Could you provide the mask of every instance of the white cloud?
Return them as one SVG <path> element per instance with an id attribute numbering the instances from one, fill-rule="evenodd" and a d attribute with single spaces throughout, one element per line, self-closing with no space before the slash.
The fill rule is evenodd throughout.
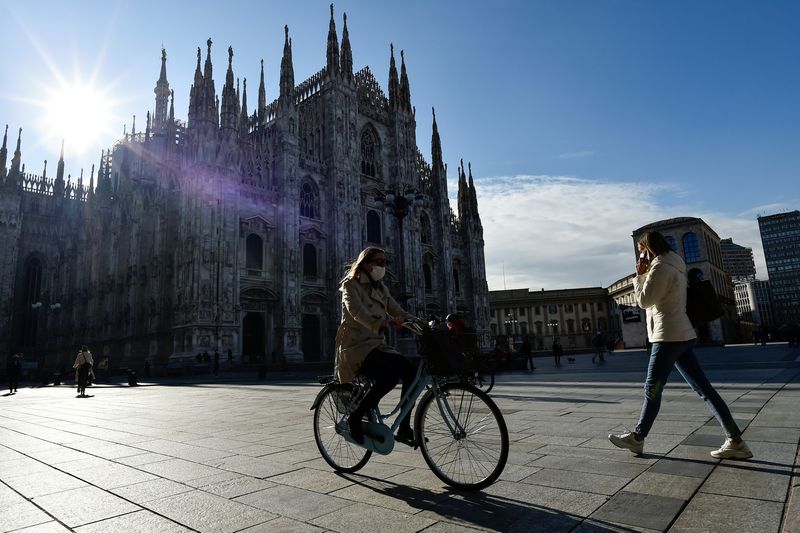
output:
<path id="1" fill-rule="evenodd" d="M 523 175 L 523 176 L 482 178 L 475 181 L 484 231 L 487 278 L 491 290 L 528 287 L 533 290 L 604 286 L 632 272 L 635 255 L 631 234 L 636 228 L 658 220 L 679 216 L 693 216 L 703 218 L 721 237 L 732 237 L 736 243 L 753 248 L 759 277 L 765 280 L 766 274 L 757 223 L 753 215 L 729 215 L 676 204 L 692 196 L 671 184 L 598 181 L 572 177 Z"/>
<path id="2" fill-rule="evenodd" d="M 578 159 L 590 157 L 594 156 L 596 152 L 589 150 L 585 150 L 583 151 L 571 152 L 559 154 L 556 158 L 563 159 Z"/>

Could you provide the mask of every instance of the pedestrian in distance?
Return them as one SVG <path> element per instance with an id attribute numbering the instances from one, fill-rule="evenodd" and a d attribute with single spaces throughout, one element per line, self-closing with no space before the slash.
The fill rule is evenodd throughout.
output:
<path id="1" fill-rule="evenodd" d="M 604 362 L 605 343 L 603 335 L 601 331 L 597 331 L 595 335 L 592 339 L 592 344 L 594 348 L 594 354 L 592 358 L 592 362 L 594 363 L 596 358 L 598 359 L 598 362 Z"/>
<path id="2" fill-rule="evenodd" d="M 214 376 L 218 376 L 219 374 L 220 359 L 220 355 L 216 349 L 215 350 L 213 357 L 213 372 Z"/>
<path id="3" fill-rule="evenodd" d="M 89 373 L 91 370 L 94 362 L 91 353 L 86 345 L 83 345 L 80 352 L 77 355 L 73 366 L 77 372 L 78 390 L 77 390 L 79 397 L 86 397 L 86 389 L 89 378 Z"/>
<path id="4" fill-rule="evenodd" d="M 562 346 L 558 340 L 559 339 L 554 339 L 552 347 L 552 351 L 556 367 L 560 365 L 561 358 L 563 354 L 563 350 Z"/>
<path id="5" fill-rule="evenodd" d="M 533 373 L 535 369 L 532 352 L 532 347 L 529 338 L 526 336 L 520 346 L 520 352 L 521 356 L 525 358 L 525 362 L 526 368 L 529 372 Z"/>
<path id="6" fill-rule="evenodd" d="M 9 393 L 12 394 L 17 393 L 19 377 L 21 370 L 21 354 L 17 353 L 15 354 L 9 354 L 7 361 L 7 370 L 9 386 Z"/>
<path id="7" fill-rule="evenodd" d="M 391 327 L 399 328 L 408 315 L 392 297 L 387 286 L 382 281 L 386 271 L 386 255 L 382 249 L 375 247 L 366 247 L 351 264 L 340 286 L 342 297 L 342 320 L 336 334 L 336 348 L 335 375 L 341 383 L 350 383 L 358 374 L 374 380 L 374 384 L 348 418 L 348 424 L 351 436 L 358 443 L 364 443 L 363 418 L 369 408 L 375 406 L 381 398 L 394 388 L 398 381 L 402 379 L 402 394 L 406 394 L 416 374 L 416 369 L 406 357 L 387 344 L 384 333 Z M 396 440 L 410 446 L 414 446 L 414 434 L 410 424 L 410 411 L 400 423 Z"/>
<path id="8" fill-rule="evenodd" d="M 638 306 L 647 310 L 647 323 L 648 337 L 652 345 L 644 388 L 644 400 L 640 416 L 634 431 L 620 434 L 611 434 L 607 437 L 615 446 L 629 450 L 638 456 L 643 453 L 644 443 L 659 412 L 663 391 L 673 367 L 677 368 L 690 387 L 705 400 L 709 408 L 722 427 L 727 438 L 720 448 L 709 453 L 712 457 L 720 459 L 746 459 L 752 457 L 752 453 L 742 438 L 742 433 L 732 416 L 727 405 L 706 377 L 693 350 L 696 339 L 696 334 L 686 313 L 687 281 L 686 265 L 681 257 L 675 253 L 662 235 L 657 232 L 648 232 L 641 237 L 637 244 L 640 253 L 634 280 L 634 292 Z"/>

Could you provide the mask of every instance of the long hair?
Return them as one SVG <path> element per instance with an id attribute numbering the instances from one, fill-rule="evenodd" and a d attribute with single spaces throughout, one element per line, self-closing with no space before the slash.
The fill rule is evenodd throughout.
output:
<path id="1" fill-rule="evenodd" d="M 346 281 L 355 277 L 362 271 L 366 272 L 363 268 L 363 264 L 371 260 L 376 255 L 380 253 L 385 255 L 385 251 L 377 247 L 371 246 L 362 250 L 356 259 L 347 266 L 347 272 L 344 278 L 341 280 L 340 285 Z"/>
<path id="2" fill-rule="evenodd" d="M 638 239 L 637 243 L 642 245 L 656 256 L 658 256 L 672 251 L 672 248 L 661 233 L 656 231 L 647 232 Z"/>

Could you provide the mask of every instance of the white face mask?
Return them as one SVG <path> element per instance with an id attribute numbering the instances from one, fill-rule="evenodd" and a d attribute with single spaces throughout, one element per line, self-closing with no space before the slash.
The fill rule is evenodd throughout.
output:
<path id="1" fill-rule="evenodd" d="M 380 281 L 385 275 L 385 267 L 379 266 L 373 266 L 372 270 L 370 274 L 373 280 L 378 281 Z"/>

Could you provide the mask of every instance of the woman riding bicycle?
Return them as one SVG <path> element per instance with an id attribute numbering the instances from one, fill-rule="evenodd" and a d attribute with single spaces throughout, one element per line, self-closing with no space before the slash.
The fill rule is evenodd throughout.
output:
<path id="1" fill-rule="evenodd" d="M 416 369 L 408 359 L 386 343 L 384 333 L 390 326 L 399 327 L 408 315 L 391 296 L 388 289 L 381 281 L 385 274 L 386 255 L 382 249 L 375 247 L 366 247 L 351 265 L 340 287 L 342 294 L 342 320 L 336 335 L 336 352 L 335 373 L 340 383 L 349 383 L 359 374 L 375 382 L 360 404 L 347 419 L 352 439 L 361 444 L 365 441 L 361 422 L 368 409 L 374 406 L 402 379 L 402 391 L 404 395 L 415 377 Z M 414 435 L 410 427 L 410 411 L 400 423 L 396 440 L 413 447 Z"/>

